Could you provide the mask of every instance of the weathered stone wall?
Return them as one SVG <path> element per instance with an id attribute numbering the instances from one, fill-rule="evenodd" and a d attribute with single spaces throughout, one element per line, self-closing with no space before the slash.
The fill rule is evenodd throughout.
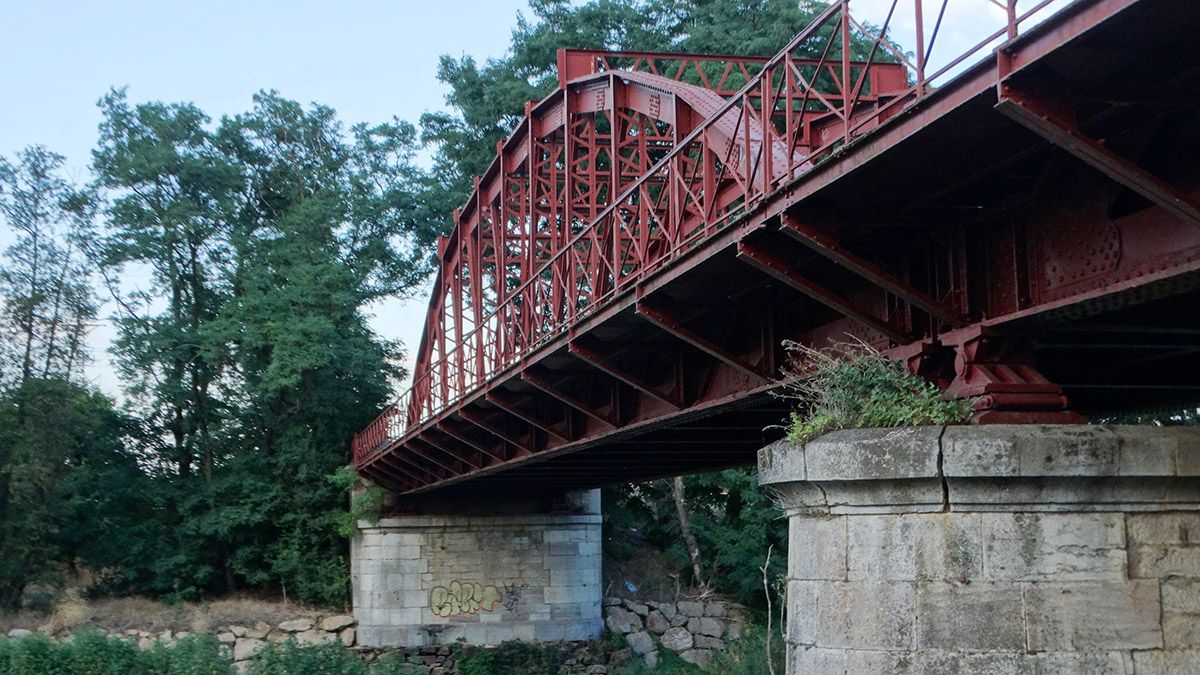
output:
<path id="1" fill-rule="evenodd" d="M 352 545 L 352 585 L 359 644 L 370 646 L 403 646 L 448 644 L 461 639 L 472 645 L 496 644 L 511 639 L 550 641 L 595 639 L 601 632 L 601 522 L 598 490 L 576 501 L 583 514 L 419 515 L 386 518 L 375 524 L 363 523 Z"/>
<path id="2" fill-rule="evenodd" d="M 780 442 L 760 452 L 760 481 L 778 491 L 789 511 L 789 673 L 888 673 L 933 672 L 1044 673 L 1200 673 L 1200 510 L 1200 430 L 1129 427 L 983 427 L 837 431 L 801 447 Z"/>

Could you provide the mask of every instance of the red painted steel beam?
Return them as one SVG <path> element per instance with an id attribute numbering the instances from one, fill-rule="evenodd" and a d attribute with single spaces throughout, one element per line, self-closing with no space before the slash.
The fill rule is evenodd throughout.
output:
<path id="1" fill-rule="evenodd" d="M 747 361 L 739 355 L 735 354 L 696 332 L 683 326 L 678 317 L 672 315 L 662 307 L 650 303 L 644 298 L 636 303 L 635 311 L 637 315 L 671 335 L 717 360 L 757 379 L 767 381 L 767 374 L 761 366 Z"/>
<path id="2" fill-rule="evenodd" d="M 436 455 L 443 454 L 448 454 L 416 437 L 410 437 L 405 442 L 405 447 L 414 455 L 452 474 L 459 474 L 463 473 L 461 460 L 454 456 L 454 461 L 447 461 L 443 459 L 438 459 Z"/>
<path id="3" fill-rule="evenodd" d="M 430 477 L 435 482 L 445 479 L 445 476 L 431 470 L 425 466 L 416 462 L 411 458 L 406 456 L 403 452 L 393 451 L 379 456 L 378 461 L 399 471 L 405 470 L 400 465 L 408 466 L 410 472 L 415 471 L 419 473 L 413 475 L 424 475 L 429 478 L 421 478 L 420 481 L 425 484 Z M 401 450 L 404 448 L 397 448 Z"/>
<path id="4" fill-rule="evenodd" d="M 657 387 L 645 381 L 640 377 L 613 364 L 597 351 L 582 344 L 578 338 L 569 343 L 569 351 L 581 360 L 613 378 L 629 386 L 642 393 L 666 404 L 678 411 L 686 406 L 677 393 L 664 393 Z"/>
<path id="5" fill-rule="evenodd" d="M 953 327 L 962 327 L 969 321 L 960 312 L 929 296 L 869 261 L 843 247 L 838 240 L 836 233 L 806 222 L 786 212 L 781 215 L 782 231 L 815 252 Z"/>
<path id="6" fill-rule="evenodd" d="M 1040 96 L 1021 91 L 1008 82 L 1000 84 L 1001 93 L 997 108 L 1012 119 L 1066 151 L 1120 184 L 1132 190 L 1176 217 L 1192 225 L 1200 225 L 1200 207 L 1174 187 L 1087 136 L 1071 121 L 1063 103 L 1046 99 L 1044 94 Z"/>
<path id="7" fill-rule="evenodd" d="M 432 436 L 428 428 L 417 435 L 416 438 L 438 450 L 447 456 L 451 457 L 464 464 L 471 470 L 478 470 L 484 465 L 477 459 L 470 458 L 469 454 L 455 449 L 444 442 Z"/>
<path id="8" fill-rule="evenodd" d="M 532 445 L 527 444 L 525 440 L 488 420 L 481 414 L 463 407 L 457 412 L 463 419 L 480 428 L 513 445 L 518 451 L 516 457 L 536 453 L 536 448 Z"/>
<path id="9" fill-rule="evenodd" d="M 776 254 L 747 241 L 740 241 L 737 245 L 737 258 L 828 307 L 883 334 L 894 342 L 902 344 L 909 341 L 909 337 L 886 321 L 795 272 L 787 262 Z"/>
<path id="10" fill-rule="evenodd" d="M 383 476 L 386 481 L 390 481 L 402 485 L 406 485 L 405 489 L 409 489 L 421 485 L 421 481 L 410 474 L 401 472 L 395 469 L 387 470 L 390 468 L 381 462 L 374 462 L 365 468 L 375 474 Z"/>
<path id="11" fill-rule="evenodd" d="M 620 425 L 614 415 L 601 413 L 594 407 L 578 399 L 547 380 L 533 373 L 527 369 L 521 373 L 521 379 L 537 389 L 594 420 L 612 429 L 617 429 Z"/>
<path id="12" fill-rule="evenodd" d="M 438 430 L 466 445 L 473 448 L 497 462 L 503 462 L 507 460 L 503 456 L 495 454 L 495 452 L 483 444 L 471 439 L 460 430 L 451 425 L 448 420 L 444 420 L 437 423 L 435 426 Z"/>
<path id="13" fill-rule="evenodd" d="M 514 400 L 499 391 L 491 391 L 484 396 L 487 401 L 516 418 L 553 436 L 563 442 L 573 440 L 563 433 L 555 429 L 551 423 L 545 421 L 526 411 L 521 410 Z"/>

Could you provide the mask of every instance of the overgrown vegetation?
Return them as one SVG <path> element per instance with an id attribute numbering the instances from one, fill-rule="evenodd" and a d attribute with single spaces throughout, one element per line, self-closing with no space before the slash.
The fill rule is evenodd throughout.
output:
<path id="1" fill-rule="evenodd" d="M 564 655 L 562 649 L 556 646 L 522 642 L 513 640 L 502 643 L 493 649 L 475 649 L 469 655 L 456 646 L 457 668 L 459 675 L 505 675 L 509 673 L 520 673 L 530 675 L 552 675 L 559 674 Z"/>
<path id="2" fill-rule="evenodd" d="M 236 672 L 230 657 L 211 636 L 191 636 L 178 640 L 170 647 L 157 643 L 150 649 L 140 650 L 133 641 L 104 636 L 97 631 L 85 629 L 76 632 L 70 641 L 58 642 L 38 634 L 18 639 L 0 639 L 0 675 L 231 675 Z M 370 663 L 338 644 L 303 645 L 291 640 L 281 643 L 267 643 L 251 660 L 244 673 L 252 675 L 414 675 L 426 669 L 407 662 L 400 652 L 385 655 Z M 566 671 L 563 663 L 567 653 L 555 645 L 541 645 L 510 641 L 490 649 L 472 649 L 469 654 L 455 646 L 456 672 L 462 675 L 554 675 Z M 662 657 L 656 669 L 648 669 L 639 658 L 612 672 L 621 675 L 641 675 L 652 672 L 658 675 L 766 675 L 770 672 L 765 657 L 765 633 L 756 628 L 715 655 L 707 668 L 700 668 L 686 662 L 668 650 L 660 650 Z M 780 640 L 775 640 L 771 656 L 776 672 L 783 672 L 784 651 Z"/>
<path id="3" fill-rule="evenodd" d="M 875 349 L 861 342 L 842 342 L 825 349 L 817 349 L 789 341 L 785 344 L 792 358 L 788 373 L 795 381 L 787 386 L 785 396 L 800 402 L 801 410 L 791 413 L 788 438 L 794 442 L 805 442 L 829 431 L 849 428 L 894 427 L 958 423 L 967 421 L 972 413 L 971 401 L 947 398 L 937 386 L 907 371 L 900 362 L 888 358 Z"/>

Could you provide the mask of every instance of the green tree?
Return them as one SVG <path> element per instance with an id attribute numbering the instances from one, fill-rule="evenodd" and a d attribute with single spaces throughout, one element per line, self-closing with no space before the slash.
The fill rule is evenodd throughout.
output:
<path id="1" fill-rule="evenodd" d="M 19 605 L 25 587 L 31 582 L 54 582 L 73 559 L 71 541 L 80 535 L 69 504 L 75 467 L 84 459 L 107 453 L 120 445 L 121 422 L 110 401 L 101 395 L 59 379 L 35 379 L 30 379 L 0 395 L 0 551 L 0 607 L 11 608 Z M 89 532 L 87 536 L 98 536 L 100 532 Z"/>
<path id="2" fill-rule="evenodd" d="M 237 262 L 232 281 L 234 296 L 219 320 L 246 398 L 238 421 L 256 469 L 275 490 L 267 513 L 276 535 L 260 556 L 243 559 L 242 574 L 277 578 L 304 600 L 343 603 L 346 589 L 345 544 L 335 512 L 345 508 L 345 494 L 327 478 L 349 460 L 349 440 L 389 400 L 393 379 L 399 376 L 399 345 L 382 340 L 367 326 L 366 305 L 387 295 L 408 294 L 430 269 L 432 243 L 436 233 L 423 218 L 409 186 L 424 176 L 412 163 L 416 131 L 405 123 L 353 127 L 346 135 L 332 110 L 323 106 L 303 107 L 272 92 L 256 96 L 254 110 L 224 121 L 219 136 L 246 176 L 245 195 L 232 238 Z"/>
<path id="3" fill-rule="evenodd" d="M 0 275 L 0 382 L 19 386 L 35 378 L 60 377 L 67 380 L 77 378 L 88 358 L 84 338 L 98 311 L 87 268 L 77 246 L 78 233 L 94 212 L 94 198 L 88 191 L 79 189 L 62 177 L 63 157 L 37 145 L 19 152 L 12 162 L 0 156 L 0 217 L 16 236 L 15 242 L 4 252 Z"/>
<path id="4" fill-rule="evenodd" d="M 239 172 L 213 144 L 207 117 L 192 104 L 129 103 L 123 90 L 114 90 L 100 100 L 101 120 L 99 146 L 94 152 L 93 167 L 98 184 L 111 194 L 107 232 L 98 256 L 103 267 L 113 270 L 131 269 L 149 274 L 149 283 L 121 298 L 115 354 L 127 389 L 142 405 L 145 412 L 170 434 L 171 452 L 162 456 L 183 479 L 195 470 L 198 457 L 203 475 L 211 478 L 221 411 L 212 389 L 222 373 L 222 354 L 205 327 L 217 315 L 229 291 L 221 276 L 229 255 L 227 237 L 223 236 L 239 188 Z"/>

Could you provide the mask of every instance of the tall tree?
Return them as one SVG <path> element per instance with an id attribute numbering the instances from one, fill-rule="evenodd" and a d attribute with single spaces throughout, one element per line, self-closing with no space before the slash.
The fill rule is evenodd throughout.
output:
<path id="1" fill-rule="evenodd" d="M 95 198 L 87 191 L 74 187 L 63 175 L 63 157 L 37 145 L 19 152 L 12 162 L 0 156 L 0 216 L 17 238 L 4 253 L 0 274 L 0 332 L 3 348 L 0 352 L 0 381 L 18 387 L 35 378 L 59 377 L 70 380 L 78 377 L 87 358 L 84 338 L 98 310 L 89 279 L 90 274 L 78 249 L 78 232 L 92 216 Z"/>
<path id="2" fill-rule="evenodd" d="M 224 121 L 219 134 L 224 147 L 245 172 L 245 194 L 232 237 L 237 264 L 233 277 L 233 297 L 220 319 L 247 400 L 240 422 L 243 436 L 281 490 L 270 515 L 280 537 L 262 559 L 272 572 L 303 597 L 345 597 L 344 544 L 331 516 L 345 497 L 325 478 L 348 461 L 349 440 L 387 400 L 398 369 L 398 346 L 380 339 L 367 325 L 365 310 L 370 303 L 389 294 L 408 294 L 429 270 L 435 234 L 410 188 L 424 178 L 413 162 L 416 130 L 404 123 L 352 127 L 346 134 L 332 109 L 321 106 L 305 108 L 272 92 L 256 96 L 254 110 Z"/>
<path id="3" fill-rule="evenodd" d="M 128 268 L 148 273 L 149 283 L 126 293 L 120 288 L 113 288 L 124 311 L 117 318 L 119 335 L 115 346 L 120 370 L 130 392 L 169 432 L 172 451 L 167 459 L 181 478 L 193 473 L 198 456 L 203 474 L 210 476 L 216 450 L 212 439 L 221 414 L 212 390 L 222 371 L 222 351 L 207 334 L 206 324 L 216 317 L 229 291 L 221 275 L 230 253 L 224 233 L 240 184 L 238 170 L 215 148 L 207 125 L 209 120 L 195 105 L 150 103 L 131 105 L 122 90 L 113 91 L 100 100 L 102 119 L 98 149 L 94 151 L 93 165 L 98 184 L 113 195 L 108 214 L 108 232 L 98 258 L 108 270 Z"/>

